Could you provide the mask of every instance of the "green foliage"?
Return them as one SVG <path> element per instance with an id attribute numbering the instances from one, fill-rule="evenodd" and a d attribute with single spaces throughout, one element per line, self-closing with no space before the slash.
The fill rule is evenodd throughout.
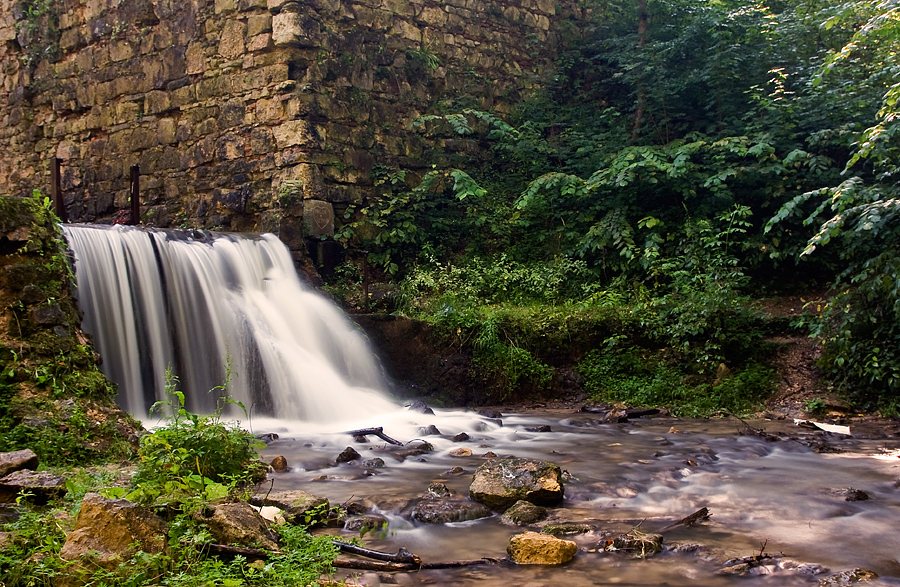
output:
<path id="1" fill-rule="evenodd" d="M 138 469 L 134 477 L 135 490 L 128 495 L 129 499 L 143 503 L 152 503 L 161 500 L 181 500 L 193 495 L 199 495 L 207 499 L 224 498 L 234 486 L 258 481 L 265 476 L 266 467 L 258 458 L 256 450 L 261 443 L 237 425 L 221 421 L 221 407 L 212 415 L 198 415 L 186 410 L 184 394 L 175 388 L 176 381 L 170 375 L 167 389 L 170 399 L 156 404 L 154 408 L 168 407 L 172 413 L 167 423 L 141 438 L 138 454 L 139 460 Z"/>
<path id="2" fill-rule="evenodd" d="M 56 0 L 27 0 L 23 3 L 24 19 L 16 23 L 16 31 L 25 39 L 23 60 L 27 66 L 33 66 L 43 59 L 53 60 L 59 58 L 59 40 L 60 36 L 59 23 L 59 14 Z"/>
<path id="3" fill-rule="evenodd" d="M 738 259 L 729 251 L 729 247 L 751 225 L 747 221 L 751 211 L 745 207 L 735 207 L 732 211 L 721 214 L 717 219 L 722 226 L 718 229 L 710 221 L 702 220 L 688 227 L 686 244 L 681 255 L 654 260 L 652 267 L 654 277 L 666 293 L 649 302 L 659 323 L 656 327 L 658 340 L 685 359 L 689 359 L 700 373 L 711 370 L 731 357 L 749 358 L 756 355 L 762 339 L 761 319 L 753 309 L 750 299 L 739 292 L 749 280 L 738 265 Z"/>
<path id="4" fill-rule="evenodd" d="M 829 54 L 814 84 L 829 92 L 832 86 L 846 87 L 848 75 L 853 81 L 848 87 L 871 97 L 874 92 L 881 92 L 880 109 L 874 115 L 875 124 L 856 134 L 854 150 L 844 169 L 844 175 L 855 173 L 836 186 L 807 191 L 789 200 L 767 224 L 767 231 L 801 216 L 803 226 L 818 226 L 817 232 L 810 237 L 800 256 L 808 257 L 823 248 L 836 249 L 843 266 L 833 283 L 835 293 L 812 332 L 825 342 L 821 363 L 824 370 L 843 392 L 867 407 L 878 408 L 889 415 L 900 412 L 900 290 L 900 193 L 895 178 L 900 147 L 895 136 L 900 128 L 900 89 L 894 57 L 900 45 L 899 6 L 895 0 L 884 0 L 879 2 L 847 2 L 823 24 L 826 30 L 843 26 L 856 27 L 853 36 L 839 49 Z M 860 69 L 869 74 L 865 80 L 857 77 Z"/>
<path id="5" fill-rule="evenodd" d="M 377 198 L 359 211 L 348 209 L 344 216 L 345 224 L 337 231 L 336 238 L 346 244 L 352 240 L 356 245 L 369 251 L 369 260 L 391 275 L 401 272 L 401 268 L 428 254 L 446 250 L 457 242 L 467 226 L 478 220 L 467 212 L 477 209 L 479 199 L 485 195 L 485 191 L 466 173 L 457 169 L 428 171 L 413 188 L 405 171 L 393 171 L 377 165 L 373 173 L 375 186 L 381 192 Z"/>
<path id="6" fill-rule="evenodd" d="M 763 401 L 774 389 L 774 371 L 759 365 L 751 365 L 734 375 L 713 383 L 689 384 L 690 375 L 667 360 L 661 352 L 624 345 L 621 337 L 611 337 L 602 348 L 591 350 L 578 365 L 578 369 L 585 379 L 585 389 L 595 401 L 621 402 L 629 406 L 653 407 L 666 406 L 676 415 L 686 417 L 708 417 L 722 411 L 744 416 L 762 408 Z"/>
<path id="7" fill-rule="evenodd" d="M 20 507 L 19 519 L 3 526 L 3 531 L 11 533 L 11 538 L 0 547 L 0 574 L 6 587 L 30 587 L 44 586 L 49 587 L 54 584 L 54 578 L 65 572 L 65 563 L 58 558 L 58 554 L 66 538 L 66 531 L 59 521 L 51 515 L 45 515 Z"/>

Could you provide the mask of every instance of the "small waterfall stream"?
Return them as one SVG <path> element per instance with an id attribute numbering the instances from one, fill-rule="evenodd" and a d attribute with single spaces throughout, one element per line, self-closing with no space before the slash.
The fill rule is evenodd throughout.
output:
<path id="1" fill-rule="evenodd" d="M 166 397 L 167 369 L 175 376 L 191 411 L 214 412 L 224 384 L 227 394 L 257 415 L 323 423 L 348 422 L 397 409 L 379 390 L 384 388 L 381 372 L 363 337 L 332 303 L 305 287 L 297 277 L 287 249 L 274 235 L 248 235 L 152 230 L 121 226 L 66 225 L 62 227 L 75 257 L 79 304 L 84 314 L 84 329 L 93 335 L 107 375 L 119 385 L 118 405 L 138 417 L 146 417 L 151 404 Z"/>

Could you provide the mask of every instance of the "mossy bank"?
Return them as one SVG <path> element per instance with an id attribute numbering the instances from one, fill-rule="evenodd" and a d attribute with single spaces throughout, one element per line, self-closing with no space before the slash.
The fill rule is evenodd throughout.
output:
<path id="1" fill-rule="evenodd" d="M 31 198 L 0 197 L 0 431 L 0 452 L 31 447 L 45 464 L 83 463 L 125 457 L 136 440 L 140 424 L 115 406 L 116 387 L 99 370 L 100 357 L 93 349 L 89 338 L 80 328 L 81 318 L 73 291 L 73 279 L 66 246 L 48 201 L 37 193 Z"/>

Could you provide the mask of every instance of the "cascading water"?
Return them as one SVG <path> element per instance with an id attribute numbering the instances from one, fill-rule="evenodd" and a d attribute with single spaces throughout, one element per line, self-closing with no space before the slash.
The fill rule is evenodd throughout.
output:
<path id="1" fill-rule="evenodd" d="M 218 394 L 209 392 L 227 383 L 227 394 L 257 414 L 287 419 L 332 423 L 357 420 L 397 408 L 377 390 L 384 388 L 380 371 L 362 336 L 331 303 L 303 286 L 297 277 L 287 249 L 275 236 L 149 231 L 123 226 L 64 225 L 63 229 L 75 256 L 79 304 L 84 314 L 84 329 L 93 335 L 107 375 L 119 385 L 119 405 L 139 418 L 147 415 L 149 406 L 165 397 L 168 369 L 177 377 L 179 388 L 185 392 L 188 409 L 209 413 L 217 408 Z"/>

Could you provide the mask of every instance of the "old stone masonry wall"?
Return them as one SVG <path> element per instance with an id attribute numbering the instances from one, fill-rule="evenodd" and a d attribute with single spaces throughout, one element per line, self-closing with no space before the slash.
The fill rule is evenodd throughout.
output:
<path id="1" fill-rule="evenodd" d="M 293 250 L 303 250 L 303 239 L 332 231 L 333 207 L 363 202 L 371 187 L 372 165 L 417 167 L 423 165 L 427 147 L 411 122 L 443 101 L 462 98 L 480 108 L 504 110 L 535 82 L 552 57 L 562 29 L 576 27 L 580 16 L 574 0 L 451 0 L 447 1 L 357 0 L 0 0 L 0 195 L 20 195 L 49 187 L 49 161 L 54 155 L 62 160 L 62 187 L 70 220 L 105 220 L 127 206 L 130 166 L 140 164 L 143 221 L 160 226 L 187 225 L 219 229 L 277 232 Z"/>

